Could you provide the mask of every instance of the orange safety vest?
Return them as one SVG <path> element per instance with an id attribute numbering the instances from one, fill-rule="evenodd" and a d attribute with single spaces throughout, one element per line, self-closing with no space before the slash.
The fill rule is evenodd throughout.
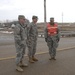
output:
<path id="1" fill-rule="evenodd" d="M 57 34 L 57 26 L 58 28 L 57 24 L 54 24 L 53 26 L 49 24 L 47 25 L 48 35 L 53 35 Z"/>

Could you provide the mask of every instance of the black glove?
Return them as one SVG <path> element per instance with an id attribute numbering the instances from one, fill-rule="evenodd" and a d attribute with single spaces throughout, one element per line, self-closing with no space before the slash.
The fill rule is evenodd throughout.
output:
<path id="1" fill-rule="evenodd" d="M 57 39 L 57 42 L 59 42 L 59 39 Z"/>
<path id="2" fill-rule="evenodd" d="M 47 42 L 47 38 L 45 38 L 46 43 Z"/>

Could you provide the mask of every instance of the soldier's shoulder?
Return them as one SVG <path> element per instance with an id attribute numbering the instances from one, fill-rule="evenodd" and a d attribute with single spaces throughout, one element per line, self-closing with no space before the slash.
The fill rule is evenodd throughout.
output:
<path id="1" fill-rule="evenodd" d="M 32 21 L 29 25 L 29 26 L 33 26 L 33 25 Z"/>
<path id="2" fill-rule="evenodd" d="M 19 23 L 18 22 L 15 26 L 15 28 L 20 28 L 21 27 Z"/>
<path id="3" fill-rule="evenodd" d="M 57 25 L 59 24 L 57 22 L 53 22 Z"/>
<path id="4" fill-rule="evenodd" d="M 25 19 L 26 23 L 30 23 L 30 22 L 27 18 L 26 21 Z"/>
<path id="5" fill-rule="evenodd" d="M 31 26 L 33 23 L 34 22 L 30 22 Z"/>

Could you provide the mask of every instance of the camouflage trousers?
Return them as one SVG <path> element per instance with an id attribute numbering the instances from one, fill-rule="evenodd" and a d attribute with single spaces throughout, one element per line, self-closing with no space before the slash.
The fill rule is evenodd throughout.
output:
<path id="1" fill-rule="evenodd" d="M 47 41 L 47 45 L 49 49 L 49 53 L 51 57 L 55 57 L 56 55 L 56 50 L 58 46 L 58 43 L 56 39 L 48 39 Z"/>
<path id="2" fill-rule="evenodd" d="M 15 44 L 16 48 L 16 65 L 17 65 L 23 60 L 26 48 L 26 44 L 22 44 L 22 45 Z"/>
<path id="3" fill-rule="evenodd" d="M 36 51 L 37 42 L 37 38 L 30 37 L 27 42 L 28 50 L 28 56 L 31 57 L 35 55 Z"/>

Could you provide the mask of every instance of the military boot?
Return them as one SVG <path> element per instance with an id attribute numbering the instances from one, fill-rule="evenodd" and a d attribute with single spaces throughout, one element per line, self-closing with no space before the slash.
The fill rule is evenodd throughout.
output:
<path id="1" fill-rule="evenodd" d="M 54 58 L 53 56 L 53 60 L 56 60 L 55 56 Z"/>
<path id="2" fill-rule="evenodd" d="M 56 58 L 54 57 L 52 57 L 48 60 L 56 60 Z"/>
<path id="3" fill-rule="evenodd" d="M 22 72 L 23 72 L 23 69 L 18 65 L 17 64 L 16 69 L 17 71 Z"/>
<path id="4" fill-rule="evenodd" d="M 52 60 L 52 58 L 48 59 L 51 60 Z"/>
<path id="5" fill-rule="evenodd" d="M 29 61 L 30 63 L 34 63 L 34 62 L 31 57 L 29 57 Z"/>
<path id="6" fill-rule="evenodd" d="M 53 56 L 51 56 L 49 60 L 53 60 Z"/>
<path id="7" fill-rule="evenodd" d="M 20 63 L 20 67 L 28 67 L 28 64 L 24 64 L 22 60 Z"/>
<path id="8" fill-rule="evenodd" d="M 32 57 L 33 62 L 34 61 L 38 61 L 38 59 L 33 56 Z"/>

